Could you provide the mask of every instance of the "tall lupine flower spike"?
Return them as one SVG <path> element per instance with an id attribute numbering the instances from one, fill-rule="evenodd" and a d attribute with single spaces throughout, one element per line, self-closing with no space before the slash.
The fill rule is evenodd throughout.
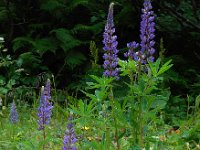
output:
<path id="1" fill-rule="evenodd" d="M 49 124 L 50 122 L 52 111 L 53 106 L 52 105 L 52 101 L 51 103 L 49 98 L 50 96 L 50 88 L 48 86 L 49 84 L 47 80 L 47 84 L 44 88 L 44 86 L 42 86 L 41 91 L 40 101 L 40 105 L 38 109 L 38 123 L 39 127 L 38 130 L 44 130 L 44 126 Z"/>
<path id="2" fill-rule="evenodd" d="M 13 101 L 11 105 L 10 114 L 10 121 L 13 125 L 14 124 L 18 122 L 18 114 L 15 102 Z"/>
<path id="3" fill-rule="evenodd" d="M 63 144 L 63 146 L 62 150 L 76 150 L 76 148 L 75 144 L 77 140 L 76 137 L 74 128 L 74 124 L 72 122 L 73 119 L 71 114 L 68 119 L 67 129 L 65 133 Z"/>
<path id="4" fill-rule="evenodd" d="M 104 56 L 103 54 L 104 61 L 105 59 L 103 66 L 105 70 L 103 74 L 104 76 L 109 77 L 116 77 L 118 80 L 119 78 L 118 74 L 119 70 L 117 67 L 118 63 L 118 57 L 117 53 L 118 53 L 117 47 L 118 43 L 117 40 L 117 36 L 115 35 L 113 35 L 115 31 L 113 17 L 113 9 L 114 3 L 111 3 L 109 7 L 109 10 L 107 20 L 105 27 L 105 32 L 104 30 L 103 37 L 104 37 L 103 42 L 104 46 L 103 49 L 105 52 Z"/>
<path id="5" fill-rule="evenodd" d="M 51 84 L 50 79 L 47 79 L 46 85 L 45 85 L 44 89 L 44 93 L 47 99 L 47 100 L 51 100 L 51 93 L 50 95 L 51 89 Z"/>
<path id="6" fill-rule="evenodd" d="M 153 40 L 155 36 L 154 33 L 155 32 L 154 13 L 151 9 L 152 9 L 151 0 L 144 0 L 143 6 L 145 7 L 142 10 L 141 20 L 142 19 L 140 26 L 140 30 L 141 34 L 140 33 L 141 44 L 140 42 L 141 49 L 141 53 L 145 54 L 144 55 L 144 59 L 151 61 L 155 61 L 154 60 L 153 54 L 155 53 L 155 49 L 153 48 L 155 44 L 155 41 Z"/>

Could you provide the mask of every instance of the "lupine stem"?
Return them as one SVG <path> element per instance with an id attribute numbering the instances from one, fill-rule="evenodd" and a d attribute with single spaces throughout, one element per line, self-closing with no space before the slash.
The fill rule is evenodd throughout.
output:
<path id="1" fill-rule="evenodd" d="M 45 127 L 44 123 L 45 125 L 44 119 L 45 121 L 44 115 L 44 111 L 43 114 L 43 126 L 44 124 L 43 129 L 43 140 L 42 149 L 45 150 L 45 143 L 44 145 L 46 137 L 45 129 Z"/>
<path id="2" fill-rule="evenodd" d="M 113 90 L 111 86 L 110 91 L 110 97 L 109 97 L 111 101 L 112 109 L 112 115 L 114 120 L 115 132 L 115 138 L 117 145 L 117 150 L 120 150 L 119 138 L 118 140 L 119 137 L 118 132 L 117 122 L 115 112 L 115 103 L 113 94 Z"/>

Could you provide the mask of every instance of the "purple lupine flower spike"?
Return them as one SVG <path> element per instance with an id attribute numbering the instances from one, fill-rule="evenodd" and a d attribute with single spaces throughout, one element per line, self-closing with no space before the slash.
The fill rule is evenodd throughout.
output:
<path id="1" fill-rule="evenodd" d="M 144 59 L 151 61 L 155 61 L 154 60 L 153 54 L 155 53 L 155 49 L 153 48 L 155 44 L 155 41 L 153 40 L 155 36 L 154 34 L 155 30 L 155 26 L 154 19 L 155 19 L 153 15 L 154 15 L 154 12 L 150 9 L 152 9 L 151 0 L 144 0 L 143 6 L 145 7 L 142 10 L 141 20 L 142 19 L 140 26 L 140 32 L 141 32 L 140 36 L 141 42 L 140 44 L 141 48 L 141 52 L 146 54 Z"/>
<path id="2" fill-rule="evenodd" d="M 51 100 L 51 93 L 50 95 L 51 89 L 51 84 L 50 79 L 47 79 L 46 85 L 45 85 L 44 89 L 44 93 L 46 96 L 47 100 Z"/>
<path id="3" fill-rule="evenodd" d="M 118 63 L 118 57 L 117 53 L 118 53 L 117 47 L 118 43 L 117 40 L 117 36 L 113 35 L 115 31 L 113 17 L 113 9 L 114 3 L 111 3 L 109 7 L 109 10 L 107 20 L 105 27 L 105 32 L 104 30 L 103 37 L 104 37 L 103 42 L 104 46 L 103 49 L 105 52 L 104 56 L 103 57 L 105 61 L 104 62 L 103 66 L 105 70 L 103 74 L 104 76 L 109 77 L 116 77 L 118 80 L 119 78 L 118 74 L 119 70 L 117 67 Z"/>
<path id="4" fill-rule="evenodd" d="M 38 126 L 39 124 L 38 130 L 44 130 L 44 126 L 49 124 L 50 122 L 52 111 L 53 105 L 52 107 L 52 102 L 48 101 L 51 100 L 47 98 L 50 98 L 47 96 L 50 96 L 45 93 L 46 91 L 44 90 L 49 88 L 42 86 L 41 91 L 40 101 L 40 105 L 38 109 Z"/>
<path id="5" fill-rule="evenodd" d="M 18 122 L 18 114 L 15 102 L 13 101 L 11 105 L 10 114 L 10 121 L 13 125 L 14 124 Z"/>
<path id="6" fill-rule="evenodd" d="M 76 137 L 74 128 L 74 124 L 72 122 L 72 116 L 70 115 L 68 119 L 67 129 L 65 133 L 63 144 L 63 146 L 62 150 L 76 150 L 76 148 L 75 144 L 77 140 Z"/>

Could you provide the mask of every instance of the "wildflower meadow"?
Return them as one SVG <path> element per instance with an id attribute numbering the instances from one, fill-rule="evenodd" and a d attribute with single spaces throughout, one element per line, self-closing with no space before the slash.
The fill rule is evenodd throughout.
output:
<path id="1" fill-rule="evenodd" d="M 119 19 L 115 16 L 123 6 L 121 1 L 115 1 L 107 3 L 105 13 L 107 15 L 98 18 L 92 17 L 94 22 L 100 20 L 104 23 L 98 26 L 100 36 L 100 47 L 92 36 L 91 41 L 85 43 L 72 37 L 71 33 L 79 33 L 79 30 L 67 31 L 64 27 L 52 30 L 49 37 L 45 39 L 36 41 L 30 41 L 31 37 L 43 35 L 35 35 L 36 30 L 40 30 L 44 27 L 48 31 L 48 26 L 42 25 L 38 23 L 28 27 L 33 29 L 29 38 L 21 37 L 13 41 L 15 54 L 21 59 L 7 55 L 2 51 L 10 50 L 6 41 L 9 37 L 4 38 L 4 35 L 0 40 L 0 68 L 4 67 L 0 76 L 0 150 L 200 150 L 200 97 L 199 82 L 193 78 L 197 84 L 193 85 L 193 94 L 183 92 L 177 96 L 173 95 L 181 90 L 182 86 L 172 86 L 175 80 L 182 83 L 184 79 L 178 80 L 179 76 L 172 71 L 175 65 L 176 59 L 166 56 L 165 40 L 159 34 L 156 19 L 160 11 L 153 8 L 157 5 L 157 1 L 143 0 L 140 5 L 135 1 L 134 6 L 140 10 L 136 12 L 139 17 L 139 24 L 137 24 L 137 31 L 133 33 L 128 31 L 128 35 L 130 40 L 126 41 L 126 37 L 121 43 L 120 36 Z M 77 66 L 74 76 L 81 80 L 70 79 L 69 74 L 60 80 L 59 76 L 67 66 L 73 70 L 74 62 L 78 63 L 85 60 L 84 56 L 74 48 L 72 52 L 65 45 L 72 46 L 82 42 L 84 46 L 89 45 L 89 60 L 82 66 L 90 66 L 84 74 L 78 75 L 82 68 Z M 53 1 L 48 1 L 48 7 L 53 10 L 55 16 L 62 15 L 55 9 L 64 7 L 59 2 Z M 57 71 L 57 74 L 52 73 L 43 63 L 45 63 L 41 58 L 47 57 Z M 49 47 L 60 47 L 64 49 L 63 53 L 48 50 Z M 62 55 L 66 55 L 67 59 L 62 67 L 54 63 L 61 62 Z M 46 48 L 48 53 L 43 52 L 33 57 L 40 49 Z M 35 70 L 36 76 L 31 77 L 31 69 Z M 51 36 L 57 37 L 60 41 L 52 41 Z M 47 11 L 47 6 L 43 4 L 40 8 Z M 25 52 L 28 47 L 32 50 L 20 54 L 20 50 Z M 190 70 L 190 79 L 193 75 L 195 70 Z M 74 22 L 76 22 L 75 16 L 72 12 L 71 17 L 74 17 Z M 91 27 L 81 26 L 86 30 Z M 76 11 L 82 10 L 82 7 L 78 7 Z M 65 78 L 69 84 L 65 86 Z M 73 40 L 66 39 L 64 35 L 68 35 L 68 38 Z M 15 28 L 21 28 L 18 23 Z M 36 69 L 39 68 L 46 71 L 40 71 Z M 50 57 L 51 52 L 55 57 Z M 182 85 L 187 85 L 186 80 Z M 75 4 L 75 0 L 69 4 Z M 47 17 L 51 11 L 46 13 Z M 26 25 L 26 18 L 24 18 L 24 22 Z M 31 49 L 30 46 L 37 46 Z M 43 17 L 44 21 L 49 21 Z M 8 83 L 6 78 L 9 78 Z M 5 71 L 6 75 L 2 73 Z M 56 43 L 57 45 L 51 46 Z"/>

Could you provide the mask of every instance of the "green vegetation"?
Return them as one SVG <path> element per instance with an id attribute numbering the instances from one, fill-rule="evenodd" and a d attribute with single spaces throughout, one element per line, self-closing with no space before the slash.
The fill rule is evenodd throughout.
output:
<path id="1" fill-rule="evenodd" d="M 119 0 L 114 1 L 114 25 L 115 31 L 114 35 L 109 35 L 109 28 L 104 33 L 109 4 L 113 1 L 107 0 L 79 0 L 63 1 L 59 0 L 21 1 L 5 0 L 0 2 L 0 126 L 0 150 L 58 150 L 62 149 L 68 134 L 72 131 L 76 139 L 74 141 L 76 149 L 81 150 L 200 150 L 200 69 L 199 65 L 200 55 L 200 4 L 198 0 L 167 0 L 163 1 L 157 0 L 152 0 L 153 10 L 155 14 L 155 39 L 150 38 L 149 42 L 156 41 L 155 45 L 151 43 L 155 48 L 154 61 L 150 61 L 148 52 L 140 55 L 142 44 L 133 48 L 135 58 L 123 57 L 132 47 L 130 41 L 138 41 L 147 39 L 145 34 L 141 38 L 141 10 L 144 2 L 140 0 L 129 1 Z M 111 57 L 113 53 L 105 50 L 116 46 L 115 40 L 118 41 L 116 54 L 119 72 L 119 80 L 116 80 L 115 75 L 109 76 L 102 73 L 107 69 L 113 71 L 111 67 L 103 61 L 106 52 Z M 116 34 L 117 38 L 105 46 L 102 42 L 107 32 L 111 39 Z M 43 113 L 48 109 L 41 104 L 44 99 L 46 105 L 52 104 L 52 115 Z M 51 82 L 50 96 L 45 86 L 47 80 Z M 38 118 L 42 119 L 44 128 L 38 130 Z M 11 121 L 11 115 L 18 113 L 17 120 Z M 50 123 L 45 123 L 45 115 L 51 116 Z M 15 109 L 14 101 L 16 105 L 16 112 L 11 110 Z M 131 45 L 126 47 L 127 43 Z"/>

